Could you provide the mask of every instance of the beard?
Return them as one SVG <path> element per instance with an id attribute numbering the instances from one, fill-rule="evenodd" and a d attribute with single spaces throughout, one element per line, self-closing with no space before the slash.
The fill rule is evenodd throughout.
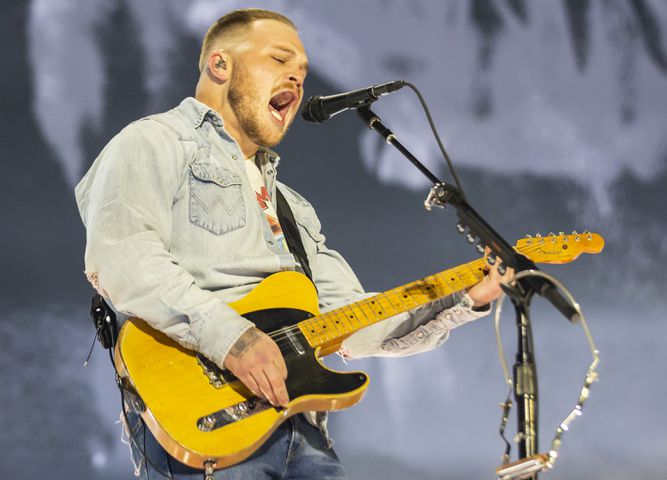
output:
<path id="1" fill-rule="evenodd" d="M 257 146 L 272 147 L 279 143 L 289 128 L 289 123 L 282 131 L 278 131 L 270 125 L 266 119 L 268 113 L 267 106 L 261 103 L 261 95 L 244 65 L 240 64 L 232 71 L 228 93 L 228 99 L 230 106 L 236 117 L 242 130 Z"/>

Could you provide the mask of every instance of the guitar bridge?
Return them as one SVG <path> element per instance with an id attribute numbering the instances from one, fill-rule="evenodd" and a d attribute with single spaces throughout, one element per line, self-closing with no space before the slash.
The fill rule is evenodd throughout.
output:
<path id="1" fill-rule="evenodd" d="M 203 432 L 209 432 L 233 423 L 270 408 L 275 408 L 267 401 L 257 397 L 253 397 L 247 400 L 197 419 L 197 428 Z"/>
<path id="2" fill-rule="evenodd" d="M 207 377 L 211 385 L 216 388 L 221 388 L 226 384 L 236 380 L 236 377 L 229 371 L 220 369 L 216 364 L 197 352 L 196 356 L 198 364 L 202 367 L 203 372 Z"/>

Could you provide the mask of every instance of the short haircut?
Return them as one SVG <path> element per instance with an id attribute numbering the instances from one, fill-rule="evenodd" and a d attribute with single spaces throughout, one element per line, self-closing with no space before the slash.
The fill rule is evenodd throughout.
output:
<path id="1" fill-rule="evenodd" d="M 288 18 L 279 13 L 267 10 L 255 8 L 247 8 L 233 11 L 221 17 L 210 26 L 203 40 L 199 60 L 199 67 L 200 73 L 204 69 L 207 57 L 216 41 L 233 30 L 239 27 L 246 27 L 256 20 L 270 19 L 278 21 L 288 25 L 297 30 L 296 25 Z"/>

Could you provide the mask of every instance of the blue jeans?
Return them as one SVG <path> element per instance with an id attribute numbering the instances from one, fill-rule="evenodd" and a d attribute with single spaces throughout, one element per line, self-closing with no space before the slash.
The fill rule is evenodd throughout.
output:
<path id="1" fill-rule="evenodd" d="M 325 438 L 321 431 L 307 422 L 303 416 L 299 414 L 283 422 L 268 440 L 253 454 L 243 462 L 215 472 L 214 480 L 308 480 L 312 479 L 325 480 L 348 480 L 347 475 L 333 449 L 327 448 Z M 136 465 L 141 464 L 141 480 L 160 480 L 166 478 L 177 480 L 204 480 L 203 471 L 192 468 L 179 462 L 167 454 L 163 448 L 159 445 L 149 429 L 145 428 L 137 415 L 129 414 L 130 427 L 133 431 L 132 454 Z M 137 445 L 145 451 L 150 461 L 146 463 Z"/>

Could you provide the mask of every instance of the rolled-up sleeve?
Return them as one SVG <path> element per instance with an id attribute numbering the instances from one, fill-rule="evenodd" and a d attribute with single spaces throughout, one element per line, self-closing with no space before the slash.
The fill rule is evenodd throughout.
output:
<path id="1" fill-rule="evenodd" d="M 75 191 L 77 202 L 86 230 L 85 270 L 88 277 L 101 294 L 111 302 L 117 310 L 127 315 L 140 317 L 184 346 L 198 351 L 221 366 L 230 348 L 240 335 L 253 325 L 238 314 L 211 292 L 198 287 L 193 276 L 180 266 L 177 259 L 169 252 L 173 221 L 171 209 L 177 190 L 183 188 L 186 160 L 180 140 L 166 127 L 149 119 L 129 125 L 111 141 L 96 160 Z"/>
<path id="2" fill-rule="evenodd" d="M 480 310 L 472 309 L 472 302 L 465 292 L 458 292 L 451 295 L 373 325 L 357 332 L 344 341 L 340 353 L 345 358 L 351 359 L 372 356 L 399 357 L 429 351 L 442 345 L 449 337 L 450 331 L 464 324 L 487 315 L 490 311 L 489 305 Z"/>

